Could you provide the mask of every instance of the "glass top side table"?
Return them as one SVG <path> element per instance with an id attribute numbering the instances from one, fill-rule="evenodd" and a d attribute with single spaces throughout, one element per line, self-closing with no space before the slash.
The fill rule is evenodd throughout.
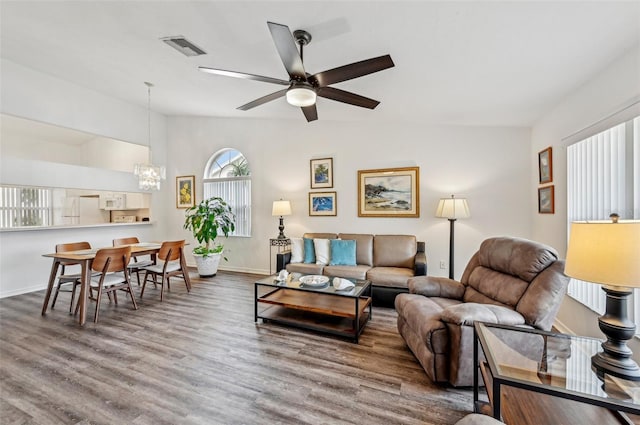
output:
<path id="1" fill-rule="evenodd" d="M 640 382 L 626 380 L 606 375 L 602 381 L 591 368 L 591 357 L 601 349 L 600 345 L 602 341 L 592 338 L 547 332 L 533 329 L 477 322 L 473 325 L 475 329 L 474 356 L 474 408 L 478 409 L 479 370 L 488 375 L 487 391 L 490 395 L 494 418 L 500 418 L 500 386 L 509 386 L 607 408 L 616 411 L 640 414 Z M 482 369 L 479 357 L 481 351 L 485 355 L 486 367 Z"/>

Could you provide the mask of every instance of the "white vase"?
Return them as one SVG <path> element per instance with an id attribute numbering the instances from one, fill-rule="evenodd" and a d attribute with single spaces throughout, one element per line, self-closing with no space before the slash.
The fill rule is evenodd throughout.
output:
<path id="1" fill-rule="evenodd" d="M 204 255 L 197 254 L 193 253 L 196 263 L 197 269 L 200 277 L 211 277 L 216 275 L 222 254 L 221 253 Z"/>

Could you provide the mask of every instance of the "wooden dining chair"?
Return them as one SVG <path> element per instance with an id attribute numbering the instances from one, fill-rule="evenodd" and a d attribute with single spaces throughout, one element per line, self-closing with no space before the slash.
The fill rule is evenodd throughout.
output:
<path id="1" fill-rule="evenodd" d="M 152 283 L 156 284 L 160 283 L 161 287 L 161 301 L 163 301 L 164 293 L 164 286 L 166 281 L 167 286 L 167 290 L 170 290 L 170 277 L 179 277 L 184 280 L 188 292 L 190 292 L 190 284 L 184 273 L 188 273 L 186 267 L 183 252 L 185 241 L 182 240 L 178 241 L 167 241 L 163 242 L 157 256 L 161 263 L 144 267 L 145 275 L 140 295 L 142 299 L 149 276 L 152 276 Z M 162 279 L 158 283 L 158 278 Z"/>
<path id="2" fill-rule="evenodd" d="M 71 292 L 71 298 L 69 310 L 69 314 L 73 311 L 73 307 L 77 286 L 81 285 L 81 272 L 75 273 L 68 273 L 67 267 L 74 266 L 79 266 L 78 262 L 67 260 L 60 261 L 61 267 L 61 272 L 57 279 L 58 279 L 54 296 L 51 303 L 51 308 L 53 311 L 57 299 L 60 292 Z M 55 252 L 57 253 L 81 250 L 92 248 L 89 242 L 75 242 L 73 243 L 57 244 L 55 247 Z"/>
<path id="3" fill-rule="evenodd" d="M 140 259 L 140 256 L 136 256 L 132 255 L 129 264 L 128 263 L 129 274 L 135 273 L 136 275 L 138 286 L 140 286 L 140 272 L 143 267 L 149 266 L 154 264 L 154 261 L 150 257 L 147 259 Z M 136 237 L 127 237 L 125 238 L 121 238 L 113 239 L 112 243 L 114 247 L 125 245 L 137 244 L 141 241 Z"/>
<path id="4" fill-rule="evenodd" d="M 91 278 L 90 285 L 92 295 L 94 289 L 98 292 L 95 298 L 91 295 L 89 298 L 96 301 L 96 307 L 94 317 L 94 322 L 98 322 L 100 304 L 104 293 L 113 294 L 113 301 L 117 305 L 117 291 L 122 290 L 129 293 L 134 309 L 138 309 L 137 304 L 130 283 L 129 272 L 127 266 L 129 263 L 131 255 L 131 246 L 123 246 L 125 247 L 104 248 L 98 250 L 92 264 L 92 270 L 99 273 Z M 78 307 L 75 308 L 77 313 Z"/>

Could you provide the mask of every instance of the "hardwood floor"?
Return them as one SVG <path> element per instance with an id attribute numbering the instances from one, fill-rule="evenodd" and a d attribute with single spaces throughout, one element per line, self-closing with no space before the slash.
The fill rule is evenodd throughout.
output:
<path id="1" fill-rule="evenodd" d="M 159 291 L 148 285 L 143 299 L 138 298 L 139 310 L 131 310 L 131 301 L 121 296 L 117 307 L 103 299 L 98 325 L 89 320 L 83 329 L 67 311 L 70 294 L 62 293 L 56 309 L 45 316 L 39 315 L 45 291 L 0 299 L 0 423 L 5 424 L 436 424 L 451 424 L 472 410 L 472 391 L 436 386 L 430 382 L 396 330 L 395 310 L 374 307 L 373 316 L 357 345 L 345 340 L 272 324 L 253 323 L 253 282 L 262 276 L 221 271 L 212 279 L 200 279 L 192 272 L 193 289 L 189 295 L 180 279 L 172 281 L 171 290 L 160 304 Z M 93 318 L 94 304 L 88 308 L 89 319 Z"/>

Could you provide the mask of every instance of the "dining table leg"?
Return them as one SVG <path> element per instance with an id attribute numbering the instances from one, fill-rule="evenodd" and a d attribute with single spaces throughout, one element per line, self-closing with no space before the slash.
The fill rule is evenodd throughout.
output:
<path id="1" fill-rule="evenodd" d="M 48 308 L 48 305 L 54 284 L 58 269 L 60 264 L 59 260 L 54 258 L 52 265 L 49 279 L 42 310 L 42 315 L 45 315 Z"/>
<path id="2" fill-rule="evenodd" d="M 90 280 L 91 274 L 91 260 L 83 260 L 81 264 L 82 271 L 80 296 L 78 301 L 80 306 L 79 323 L 81 326 L 85 324 L 86 320 L 87 309 L 88 299 L 88 288 Z"/>

